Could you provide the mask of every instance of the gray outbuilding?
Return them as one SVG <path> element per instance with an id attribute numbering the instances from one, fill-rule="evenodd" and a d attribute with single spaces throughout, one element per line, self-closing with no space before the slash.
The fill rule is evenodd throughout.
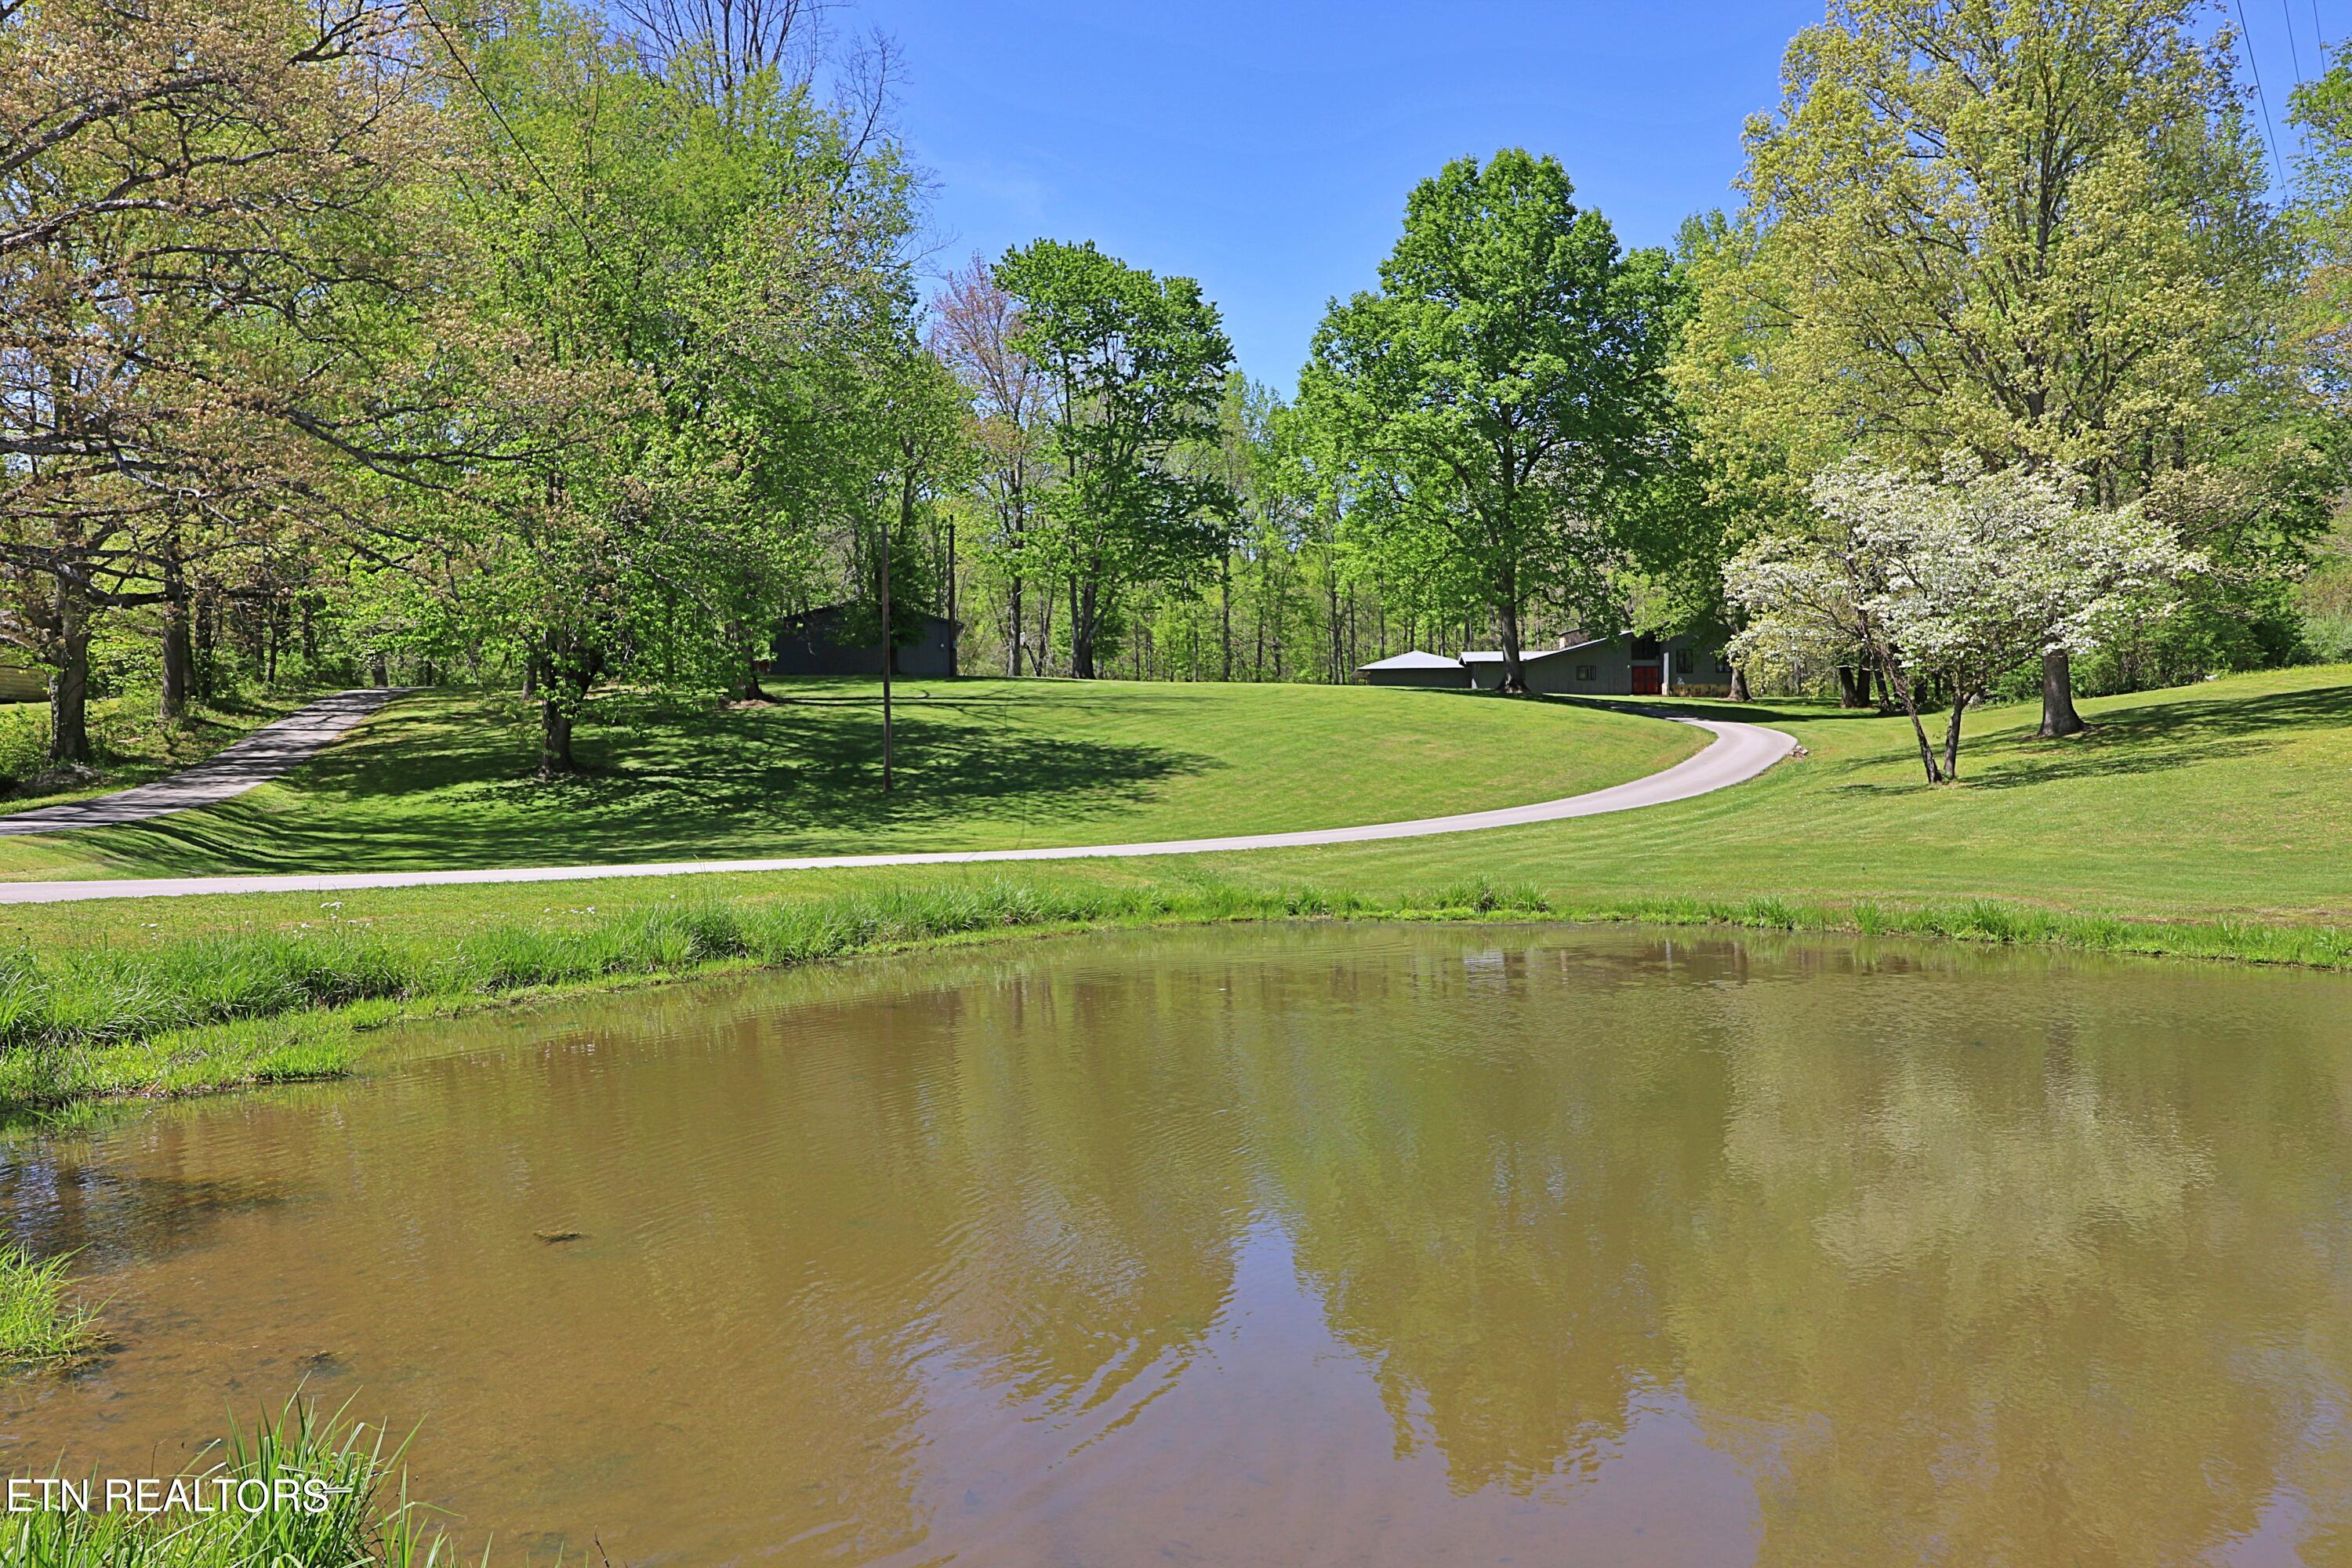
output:
<path id="1" fill-rule="evenodd" d="M 1369 685 L 1465 690 L 1470 685 L 1469 673 L 1458 659 L 1417 649 L 1358 667 L 1356 673 L 1360 680 Z"/>
<path id="2" fill-rule="evenodd" d="M 879 675 L 883 669 L 879 638 L 854 637 L 850 633 L 852 605 L 833 605 L 789 616 L 780 626 L 774 640 L 770 672 L 779 676 L 835 676 Z M 957 674 L 956 644 L 957 622 L 927 613 L 919 617 L 920 635 L 916 642 L 898 647 L 893 671 L 902 677 L 949 677 Z"/>

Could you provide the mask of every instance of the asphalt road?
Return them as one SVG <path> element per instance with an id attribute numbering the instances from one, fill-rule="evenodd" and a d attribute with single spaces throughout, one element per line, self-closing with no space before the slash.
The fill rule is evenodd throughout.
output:
<path id="1" fill-rule="evenodd" d="M 431 871 L 295 874 L 0 883 L 0 904 L 277 891 L 326 892 L 383 888 L 566 881 L 615 878 L 1142 857 L 1308 847 L 1425 837 L 1558 821 L 1643 808 L 1707 794 L 1753 779 L 1796 749 L 1794 737 L 1770 728 L 1726 721 L 1683 719 L 1716 737 L 1702 752 L 1671 767 L 1626 784 L 1552 801 L 1474 813 L 1366 826 L 1194 839 L 1081 847 Z M 226 752 L 189 773 L 85 805 L 94 806 L 169 788 L 229 755 Z M 293 725 L 331 704 L 358 698 L 383 699 L 384 692 L 344 692 L 269 728 Z M 330 733 L 261 777 L 276 776 L 333 738 Z M 364 716 L 364 710 L 344 719 L 335 734 Z M 258 776 L 213 799 L 262 781 Z M 264 730 L 239 746 L 259 741 L 271 731 Z M 163 811 L 207 802 L 190 799 Z"/>

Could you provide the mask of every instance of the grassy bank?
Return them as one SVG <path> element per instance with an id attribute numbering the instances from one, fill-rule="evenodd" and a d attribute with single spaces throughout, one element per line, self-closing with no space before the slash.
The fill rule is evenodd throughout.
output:
<path id="1" fill-rule="evenodd" d="M 181 1504 L 141 1513 L 127 1506 L 106 1509 L 104 1482 L 61 1475 L 31 1499 L 41 1505 L 0 1518 L 0 1563 L 29 1568 L 255 1568 L 258 1565 L 298 1564 L 311 1568 L 425 1568 L 443 1559 L 441 1538 L 423 1511 L 408 1502 L 401 1450 L 386 1445 L 381 1430 L 319 1413 L 296 1400 L 249 1429 L 233 1426 L 212 1466 L 184 1480 Z M 59 1483 L 69 1480 L 89 1490 L 89 1507 Z"/>
<path id="2" fill-rule="evenodd" d="M 1686 896 L 1580 900 L 1482 879 L 1393 892 L 1300 886 L 1267 889 L 1198 879 L 1111 889 L 1048 874 L 772 903 L 687 897 L 577 917 L 565 925 L 482 923 L 453 944 L 388 936 L 347 925 L 204 937 L 178 942 L 68 949 L 41 961 L 22 960 L 8 977 L 0 1037 L 0 1107 L 23 1110 L 110 1096 L 176 1094 L 334 1075 L 348 1069 L 369 1030 L 400 1018 L 746 965 L 778 968 L 970 938 L 1096 927 L 1292 919 L 1626 921 L 1907 936 L 2352 969 L 2352 928 L 2276 927 L 2242 921 L 2153 922 L 2069 914 L 1981 900 L 1955 905 L 1726 901 Z"/>
<path id="3" fill-rule="evenodd" d="M 578 738 L 583 775 L 545 784 L 531 777 L 537 740 L 508 697 L 433 691 L 403 698 L 349 739 L 285 778 L 225 804 L 142 825 L 0 843 L 0 878 L 458 868 L 1103 843 L 1354 825 L 1544 800 L 1636 778 L 1694 752 L 1704 739 L 1686 728 L 1617 712 L 1387 689 L 970 679 L 900 686 L 897 704 L 897 787 L 879 792 L 879 684 L 857 679 L 779 683 L 773 703 L 689 711 L 619 692 L 604 699 Z"/>

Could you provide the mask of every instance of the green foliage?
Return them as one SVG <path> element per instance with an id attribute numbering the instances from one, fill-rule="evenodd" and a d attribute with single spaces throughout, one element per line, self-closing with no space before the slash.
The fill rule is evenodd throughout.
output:
<path id="1" fill-rule="evenodd" d="M 1556 161 L 1507 149 L 1487 163 L 1456 160 L 1409 195 L 1403 233 L 1381 269 L 1381 289 L 1335 306 L 1320 329 L 1302 384 L 1302 402 L 1325 440 L 1330 487 L 1345 490 L 1346 529 L 1395 579 L 1435 584 L 1493 612 L 1517 688 L 1523 619 L 1532 603 L 1550 604 L 1566 616 L 1616 619 L 1607 593 L 1612 503 L 1652 468 L 1649 454 L 1667 418 L 1662 375 L 1672 294 L 1664 255 L 1651 250 L 1622 256 L 1605 219 L 1574 205 L 1570 183 Z"/>
<path id="2" fill-rule="evenodd" d="M 2293 329 L 2294 259 L 2286 231 L 2265 204 L 2262 151 L 2237 88 L 2232 29 L 2210 26 L 2197 0 L 2098 0 L 2067 7 L 1986 6 L 1958 0 L 1852 0 L 1790 43 L 1780 106 L 1749 123 L 1742 213 L 1685 230 L 1697 304 L 1671 371 L 1724 498 L 1751 512 L 1742 533 L 1804 533 L 1813 523 L 1797 501 L 1810 479 L 1855 451 L 1901 464 L 1935 465 L 1948 451 L 2074 474 L 2105 508 L 2143 498 L 2216 568 L 2189 614 L 2092 664 L 2097 681 L 2147 681 L 2286 655 L 2283 627 L 2242 639 L 2224 623 L 2269 616 L 2324 510 L 2311 500 L 2341 482 L 2310 417 L 2304 336 Z"/>
<path id="3" fill-rule="evenodd" d="M 1217 409 L 1233 352 L 1215 309 L 1191 278 L 1160 278 L 1101 253 L 1094 245 L 1041 240 L 1008 252 L 995 268 L 997 283 L 1019 304 L 1019 325 L 1009 342 L 1043 373 L 1051 385 L 1050 417 L 1057 483 L 1042 499 L 1045 526 L 1027 547 L 1073 584 L 1069 632 L 1075 674 L 1095 676 L 1098 643 L 1123 592 L 1138 582 L 1184 577 L 1217 556 L 1234 498 L 1216 476 L 1188 472 L 1169 459 L 1176 447 L 1218 439 Z"/>

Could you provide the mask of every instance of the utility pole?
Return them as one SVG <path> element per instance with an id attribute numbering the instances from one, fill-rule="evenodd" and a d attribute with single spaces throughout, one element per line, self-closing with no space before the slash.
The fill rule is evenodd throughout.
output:
<path id="1" fill-rule="evenodd" d="M 883 701 L 883 748 L 882 791 L 887 794 L 891 790 L 893 754 L 891 677 L 894 659 L 890 603 L 890 531 L 887 511 L 884 509 L 881 519 L 881 548 L 879 583 L 881 669 Z"/>

